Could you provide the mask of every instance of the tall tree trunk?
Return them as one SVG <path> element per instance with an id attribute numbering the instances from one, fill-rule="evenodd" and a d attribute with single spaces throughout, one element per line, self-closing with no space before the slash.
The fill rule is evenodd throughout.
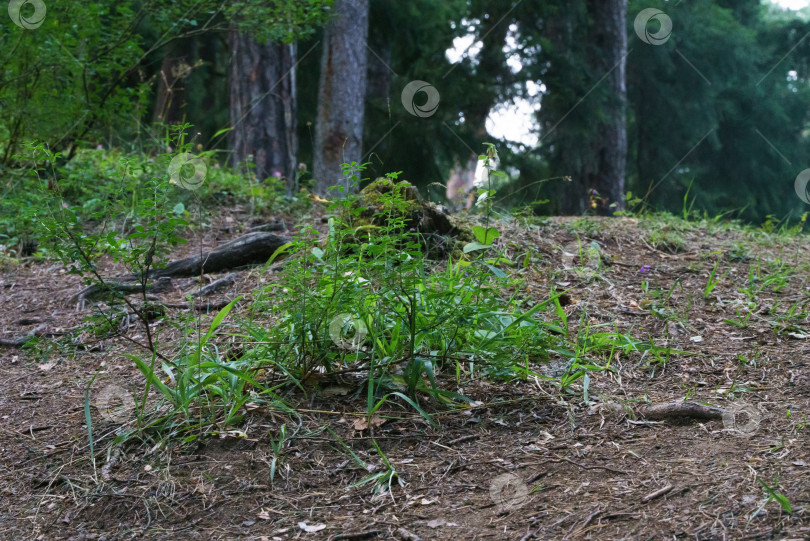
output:
<path id="1" fill-rule="evenodd" d="M 601 135 L 601 143 L 597 149 L 596 169 L 589 177 L 589 188 L 598 192 L 604 203 L 597 206 L 597 211 L 601 214 L 611 215 L 614 210 L 624 209 L 624 199 L 627 153 L 628 149 L 626 112 L 627 106 L 626 71 L 627 41 L 626 19 L 627 15 L 627 0 L 590 0 L 594 23 L 593 28 L 596 49 L 599 53 L 597 60 L 598 73 L 609 73 L 604 82 L 608 89 L 608 94 L 603 107 L 604 116 L 599 131 Z M 613 203 L 617 204 L 612 209 L 608 205 Z"/>
<path id="2" fill-rule="evenodd" d="M 558 186 L 557 211 L 563 214 L 582 214 L 589 211 L 605 215 L 622 208 L 628 146 L 626 118 L 627 99 L 626 86 L 626 63 L 627 45 L 626 22 L 627 0 L 587 0 L 585 4 L 574 6 L 560 21 L 548 21 L 547 33 L 553 45 L 550 66 L 545 83 L 548 88 L 539 116 L 547 138 L 543 145 L 550 153 L 552 166 L 561 175 L 570 176 L 571 181 Z"/>
<path id="3" fill-rule="evenodd" d="M 344 194 L 348 192 L 351 179 L 343 177 L 341 164 L 355 162 L 359 163 L 362 158 L 362 139 L 367 70 L 368 0 L 336 0 L 334 8 L 337 16 L 325 27 L 319 87 L 318 114 L 316 126 L 313 171 L 317 183 L 316 191 L 324 196 L 330 186 L 340 185 L 344 187 Z"/>
<path id="4" fill-rule="evenodd" d="M 229 38 L 231 47 L 230 101 L 229 112 L 232 129 L 229 135 L 229 145 L 232 151 L 233 165 L 238 165 L 252 155 L 257 179 L 262 180 L 270 176 L 281 176 L 286 180 L 288 196 L 296 189 L 294 185 L 298 147 L 296 113 L 296 95 L 295 72 L 296 52 L 294 44 L 270 43 L 263 45 L 246 35 L 231 30 Z"/>

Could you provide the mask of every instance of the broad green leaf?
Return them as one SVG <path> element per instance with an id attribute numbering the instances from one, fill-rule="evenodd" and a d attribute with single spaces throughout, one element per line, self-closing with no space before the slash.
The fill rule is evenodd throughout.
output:
<path id="1" fill-rule="evenodd" d="M 499 231 L 495 228 L 485 228 L 482 226 L 473 226 L 472 231 L 477 240 L 482 244 L 492 244 L 500 235 Z"/>
<path id="2" fill-rule="evenodd" d="M 482 244 L 478 242 L 472 242 L 465 245 L 463 249 L 463 253 L 469 253 L 475 251 L 486 249 L 490 248 L 492 245 Z"/>
<path id="3" fill-rule="evenodd" d="M 290 250 L 290 248 L 294 247 L 295 243 L 291 242 L 287 242 L 276 250 L 264 265 L 265 271 L 267 267 L 272 264 L 274 260 Z"/>
<path id="4" fill-rule="evenodd" d="M 130 358 L 136 365 L 136 366 L 149 381 L 168 399 L 174 404 L 177 404 L 177 399 L 178 393 L 164 384 L 143 360 L 134 355 L 128 354 L 124 354 L 124 356 Z"/>

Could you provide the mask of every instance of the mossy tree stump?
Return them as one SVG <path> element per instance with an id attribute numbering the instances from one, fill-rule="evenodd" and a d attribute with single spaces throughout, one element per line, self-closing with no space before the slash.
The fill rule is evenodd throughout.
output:
<path id="1" fill-rule="evenodd" d="M 353 230 L 357 241 L 366 242 L 381 228 L 388 228 L 392 221 L 401 222 L 403 226 L 394 233 L 399 234 L 412 233 L 417 236 L 427 256 L 433 259 L 442 259 L 451 254 L 459 253 L 462 244 L 473 240 L 473 236 L 469 230 L 454 223 L 449 215 L 438 206 L 421 198 L 415 186 L 404 180 L 397 182 L 387 178 L 379 178 L 364 188 L 342 217 Z"/>

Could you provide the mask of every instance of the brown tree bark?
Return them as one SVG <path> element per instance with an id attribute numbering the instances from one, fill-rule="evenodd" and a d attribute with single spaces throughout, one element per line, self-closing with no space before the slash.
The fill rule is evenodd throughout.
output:
<path id="1" fill-rule="evenodd" d="M 230 98 L 229 114 L 232 130 L 229 134 L 229 146 L 232 151 L 232 165 L 238 165 L 252 155 L 255 166 L 255 174 L 259 180 L 279 174 L 286 180 L 288 196 L 293 193 L 298 151 L 295 72 L 296 54 L 295 44 L 272 43 L 262 44 L 250 37 L 232 30 L 229 37 L 231 49 Z"/>
<path id="2" fill-rule="evenodd" d="M 545 99 L 544 108 L 553 115 L 544 115 L 547 134 L 553 136 L 544 143 L 554 147 L 555 165 L 559 174 L 571 177 L 571 182 L 560 187 L 557 210 L 561 213 L 579 215 L 589 212 L 608 215 L 624 207 L 624 192 L 628 146 L 626 118 L 627 98 L 626 86 L 627 22 L 627 0 L 588 0 L 582 13 L 576 13 L 571 20 L 548 25 L 549 37 L 557 49 L 556 60 L 556 78 L 565 81 L 578 79 L 562 77 L 560 71 L 566 69 L 585 70 L 589 76 L 571 97 L 568 88 L 556 87 Z M 585 47 L 581 57 L 584 63 L 566 57 L 566 50 Z M 587 27 L 583 30 L 580 21 L 587 17 Z"/>
<path id="3" fill-rule="evenodd" d="M 604 203 L 597 205 L 597 210 L 600 214 L 611 215 L 614 210 L 624 209 L 624 198 L 627 154 L 628 150 L 626 109 L 627 105 L 626 72 L 627 40 L 626 20 L 627 16 L 627 0 L 590 0 L 592 15 L 593 13 L 595 48 L 600 54 L 596 62 L 599 73 L 609 73 L 603 84 L 607 85 L 608 97 L 604 105 L 604 119 L 599 127 L 601 138 L 601 144 L 597 149 L 597 168 L 588 178 L 589 188 L 598 192 Z M 612 203 L 616 203 L 615 207 L 608 207 Z"/>
<path id="4" fill-rule="evenodd" d="M 342 163 L 360 162 L 362 158 L 362 140 L 367 71 L 367 59 L 368 17 L 369 5 L 368 0 L 336 0 L 334 7 L 335 17 L 324 29 L 323 51 L 319 87 L 318 115 L 316 123 L 313 174 L 317 180 L 316 191 L 325 196 L 329 187 L 337 185 L 343 186 L 344 191 L 332 194 L 349 193 L 351 179 L 343 176 L 341 167 Z"/>
<path id="5" fill-rule="evenodd" d="M 599 214 L 612 214 L 614 210 L 624 209 L 624 183 L 627 167 L 627 0 L 593 0 L 592 7 L 597 31 L 595 36 L 597 49 L 601 49 L 604 53 L 601 64 L 604 73 L 610 72 L 604 82 L 609 90 L 609 97 L 605 105 L 605 116 L 601 128 L 603 134 L 601 147 L 597 149 L 598 155 L 597 168 L 591 179 L 591 184 L 601 197 L 607 199 L 606 205 L 598 205 Z M 617 203 L 614 208 L 607 207 L 611 203 Z"/>

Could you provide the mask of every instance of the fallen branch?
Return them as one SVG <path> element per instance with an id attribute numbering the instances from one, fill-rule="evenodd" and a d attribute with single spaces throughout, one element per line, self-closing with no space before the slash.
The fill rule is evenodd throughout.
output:
<path id="1" fill-rule="evenodd" d="M 231 273 L 217 280 L 204 287 L 201 288 L 197 291 L 190 293 L 187 297 L 199 297 L 211 295 L 234 284 L 237 277 L 237 273 Z"/>
<path id="2" fill-rule="evenodd" d="M 69 299 L 68 303 L 83 302 L 89 300 L 96 300 L 106 297 L 120 297 L 128 295 L 143 293 L 144 288 L 140 283 L 134 282 L 125 282 L 115 281 L 102 284 L 94 284 L 87 287 Z M 171 288 L 171 278 L 167 277 L 160 277 L 155 281 L 146 285 L 145 290 L 148 293 L 157 293 L 166 291 Z"/>
<path id="3" fill-rule="evenodd" d="M 265 263 L 281 247 L 291 241 L 289 238 L 266 232 L 253 232 L 225 243 L 214 250 L 169 263 L 163 268 L 149 270 L 149 278 L 157 279 L 146 286 L 146 292 L 151 293 L 163 292 L 171 287 L 171 277 L 185 277 L 217 272 L 230 269 Z M 112 294 L 119 297 L 144 292 L 138 280 L 142 278 L 136 274 L 130 274 L 115 281 L 92 285 L 71 297 L 69 303 L 82 302 Z M 235 276 L 229 275 L 191 294 L 191 296 L 204 296 L 222 289 L 235 281 Z"/>
<path id="4" fill-rule="evenodd" d="M 275 252 L 284 245 L 290 242 L 289 238 L 266 232 L 253 232 L 232 240 L 211 251 L 169 263 L 163 268 L 150 270 L 149 276 L 154 278 L 163 277 L 197 276 L 206 273 L 214 273 L 235 268 L 266 263 Z M 130 281 L 137 279 L 138 275 L 131 275 L 125 278 Z"/>
<path id="5" fill-rule="evenodd" d="M 167 308 L 185 310 L 193 309 L 194 311 L 209 313 L 215 310 L 220 310 L 229 304 L 230 300 L 224 300 L 216 303 L 209 301 L 205 301 L 201 303 L 196 303 L 192 306 L 189 304 L 173 304 L 161 303 L 161 305 Z"/>
<path id="6" fill-rule="evenodd" d="M 721 408 L 706 406 L 692 402 L 676 401 L 671 403 L 643 406 L 637 410 L 640 415 L 648 419 L 656 420 L 682 418 L 694 418 L 704 420 L 709 420 L 722 419 L 723 411 Z"/>
<path id="7" fill-rule="evenodd" d="M 368 531 L 356 532 L 349 532 L 338 534 L 332 537 L 332 541 L 342 541 L 355 540 L 366 539 L 380 536 L 383 532 L 379 530 L 366 530 Z"/>
<path id="8" fill-rule="evenodd" d="M 38 337 L 46 335 L 45 331 L 45 325 L 40 325 L 26 334 L 12 339 L 0 339 L 0 346 L 15 348 L 20 348 L 30 341 Z"/>

